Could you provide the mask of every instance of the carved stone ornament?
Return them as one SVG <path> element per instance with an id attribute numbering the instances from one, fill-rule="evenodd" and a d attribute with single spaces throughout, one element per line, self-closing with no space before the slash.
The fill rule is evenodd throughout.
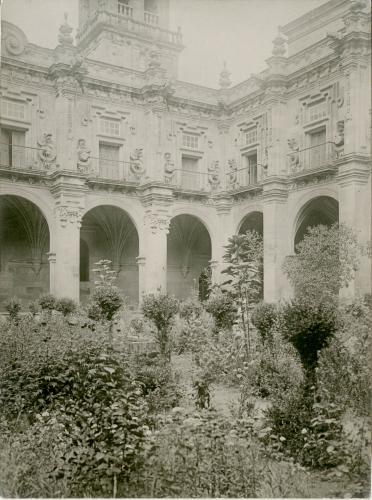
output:
<path id="1" fill-rule="evenodd" d="M 218 159 L 217 161 L 213 161 L 208 167 L 208 181 L 210 185 L 212 190 L 216 190 L 219 186 L 220 185 L 219 168 L 219 164 Z"/>
<path id="2" fill-rule="evenodd" d="M 64 22 L 60 27 L 59 29 L 58 40 L 61 45 L 72 45 L 73 43 L 73 39 L 71 35 L 73 29 L 68 23 L 68 15 L 66 12 L 64 15 Z"/>
<path id="3" fill-rule="evenodd" d="M 228 187 L 233 188 L 234 188 L 238 185 L 237 178 L 237 163 L 235 159 L 231 159 L 229 160 L 228 161 L 228 165 L 229 171 L 227 175 L 227 181 Z"/>
<path id="4" fill-rule="evenodd" d="M 154 234 L 164 231 L 168 234 L 170 222 L 170 217 L 167 215 L 152 213 L 145 215 L 144 219 L 144 223 L 147 228 Z"/>
<path id="5" fill-rule="evenodd" d="M 15 26 L 3 21 L 2 24 L 2 43 L 8 53 L 15 56 L 19 56 L 24 52 L 25 46 L 27 42 L 26 38 L 24 34 L 20 29 Z"/>
<path id="6" fill-rule="evenodd" d="M 288 156 L 289 168 L 291 173 L 295 173 L 299 168 L 300 167 L 299 150 L 299 146 L 298 142 L 296 138 L 289 138 L 287 141 L 288 146 L 289 150 Z"/>
<path id="7" fill-rule="evenodd" d="M 336 133 L 334 138 L 334 142 L 336 147 L 340 147 L 344 145 L 344 122 L 343 120 L 339 120 L 336 125 Z"/>
<path id="8" fill-rule="evenodd" d="M 56 207 L 55 212 L 56 217 L 60 222 L 62 227 L 66 227 L 68 223 L 75 224 L 79 227 L 81 226 L 82 214 L 82 207 L 73 207 L 65 205 Z"/>
<path id="9" fill-rule="evenodd" d="M 130 156 L 130 170 L 134 176 L 138 179 L 140 179 L 145 172 L 145 167 L 143 163 L 143 148 L 136 148 L 132 154 Z"/>
<path id="10" fill-rule="evenodd" d="M 171 153 L 167 152 L 164 155 L 164 161 L 165 159 L 164 168 L 164 179 L 166 183 L 172 183 L 173 180 L 175 175 L 175 165 L 171 157 Z"/>
<path id="11" fill-rule="evenodd" d="M 77 151 L 77 159 L 78 157 L 77 165 L 77 169 L 81 172 L 86 174 L 89 170 L 90 165 L 91 163 L 91 156 L 90 158 L 91 150 L 86 146 L 86 142 L 85 139 L 80 139 L 78 140 Z"/>
<path id="12" fill-rule="evenodd" d="M 56 157 L 57 157 L 55 145 L 53 139 L 52 133 L 44 133 L 38 141 L 38 145 L 40 148 L 38 152 L 41 161 L 43 166 L 47 171 L 51 168 L 56 166 Z"/>

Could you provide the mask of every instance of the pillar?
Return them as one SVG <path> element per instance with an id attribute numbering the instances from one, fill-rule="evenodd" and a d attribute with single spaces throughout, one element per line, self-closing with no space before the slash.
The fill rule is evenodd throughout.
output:
<path id="1" fill-rule="evenodd" d="M 367 246 L 371 240 L 371 180 L 368 161 L 359 161 L 354 160 L 339 167 L 339 222 L 344 224 L 354 230 L 363 249 L 358 271 L 356 273 L 355 278 L 348 286 L 341 291 L 341 295 L 346 298 L 350 298 L 367 293 L 372 293 L 371 257 L 367 255 Z"/>
<path id="2" fill-rule="evenodd" d="M 280 182 L 265 184 L 263 211 L 264 222 L 263 229 L 264 261 L 264 298 L 265 302 L 273 303 L 281 299 L 288 298 L 290 291 L 288 281 L 282 269 L 282 267 L 285 257 L 291 253 L 290 248 L 290 239 L 287 222 L 288 221 L 287 210 L 287 194 L 285 185 Z"/>
<path id="3" fill-rule="evenodd" d="M 140 268 L 140 288 L 147 294 L 160 292 L 165 293 L 167 288 L 167 236 L 169 228 L 169 224 L 170 220 L 168 216 L 150 213 L 145 216 L 145 233 L 144 237 L 146 242 L 144 246 L 142 260 L 143 265 Z"/>
<path id="4" fill-rule="evenodd" d="M 79 298 L 80 278 L 79 274 L 80 244 L 80 209 L 75 207 L 61 206 L 57 206 L 55 213 L 55 224 L 51 231 L 51 252 L 49 253 L 50 269 L 50 292 L 57 297 L 68 297 L 78 302 Z"/>

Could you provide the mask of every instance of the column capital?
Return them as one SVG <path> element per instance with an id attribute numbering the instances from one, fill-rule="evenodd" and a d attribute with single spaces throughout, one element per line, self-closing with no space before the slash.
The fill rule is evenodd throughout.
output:
<path id="1" fill-rule="evenodd" d="M 149 229 L 152 234 L 158 234 L 162 232 L 168 235 L 171 217 L 169 214 L 153 212 L 149 212 L 144 215 L 144 224 L 147 229 Z"/>
<path id="2" fill-rule="evenodd" d="M 146 263 L 146 257 L 142 256 L 139 256 L 136 258 L 136 262 L 139 267 L 144 267 Z"/>
<path id="3" fill-rule="evenodd" d="M 62 227 L 65 227 L 69 224 L 76 224 L 77 227 L 80 228 L 82 219 L 82 214 L 83 210 L 82 207 L 67 205 L 60 205 L 56 207 L 54 211 L 55 217 L 60 223 Z"/>

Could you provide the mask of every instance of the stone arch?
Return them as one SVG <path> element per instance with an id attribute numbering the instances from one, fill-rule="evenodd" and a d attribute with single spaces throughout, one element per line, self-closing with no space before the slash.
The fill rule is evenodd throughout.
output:
<path id="1" fill-rule="evenodd" d="M 339 205 L 336 198 L 329 196 L 321 195 L 313 197 L 304 204 L 298 212 L 295 221 L 293 235 L 293 245 L 295 250 L 296 246 L 303 238 L 306 233 L 307 228 L 321 224 L 329 226 L 339 221 Z"/>
<path id="2" fill-rule="evenodd" d="M 238 227 L 238 234 L 242 234 L 249 230 L 254 230 L 258 232 L 263 239 L 263 215 L 262 211 L 252 211 L 243 217 Z"/>
<path id="3" fill-rule="evenodd" d="M 200 276 L 209 265 L 212 255 L 212 239 L 207 227 L 201 219 L 194 215 L 182 213 L 175 216 L 171 219 L 167 239 L 167 288 L 168 292 L 175 295 L 180 298 L 185 298 L 191 294 L 193 290 L 199 291 Z"/>
<path id="4" fill-rule="evenodd" d="M 89 280 L 85 282 L 80 281 L 80 296 L 82 302 L 88 301 L 94 286 L 94 274 L 91 272 L 95 263 L 103 259 L 111 260 L 113 269 L 117 274 L 116 284 L 134 307 L 138 305 L 139 282 L 137 259 L 139 252 L 139 235 L 135 223 L 129 213 L 121 207 L 113 204 L 97 204 L 85 212 L 82 218 L 80 234 L 81 241 L 84 241 L 88 248 L 89 258 Z"/>
<path id="5" fill-rule="evenodd" d="M 1 254 L 0 277 L 0 308 L 10 297 L 15 296 L 25 305 L 35 300 L 41 295 L 50 292 L 50 276 L 48 254 L 50 247 L 50 228 L 47 220 L 40 207 L 25 197 L 17 195 L 0 193 L 0 240 Z"/>

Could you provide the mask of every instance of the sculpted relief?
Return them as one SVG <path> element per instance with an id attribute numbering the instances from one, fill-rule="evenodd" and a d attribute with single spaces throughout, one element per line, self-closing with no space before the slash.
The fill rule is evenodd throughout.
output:
<path id="1" fill-rule="evenodd" d="M 44 169 L 48 170 L 51 168 L 56 167 L 56 160 L 57 156 L 55 144 L 51 133 L 44 133 L 38 141 L 38 145 L 40 149 L 39 148 L 38 154 Z"/>

